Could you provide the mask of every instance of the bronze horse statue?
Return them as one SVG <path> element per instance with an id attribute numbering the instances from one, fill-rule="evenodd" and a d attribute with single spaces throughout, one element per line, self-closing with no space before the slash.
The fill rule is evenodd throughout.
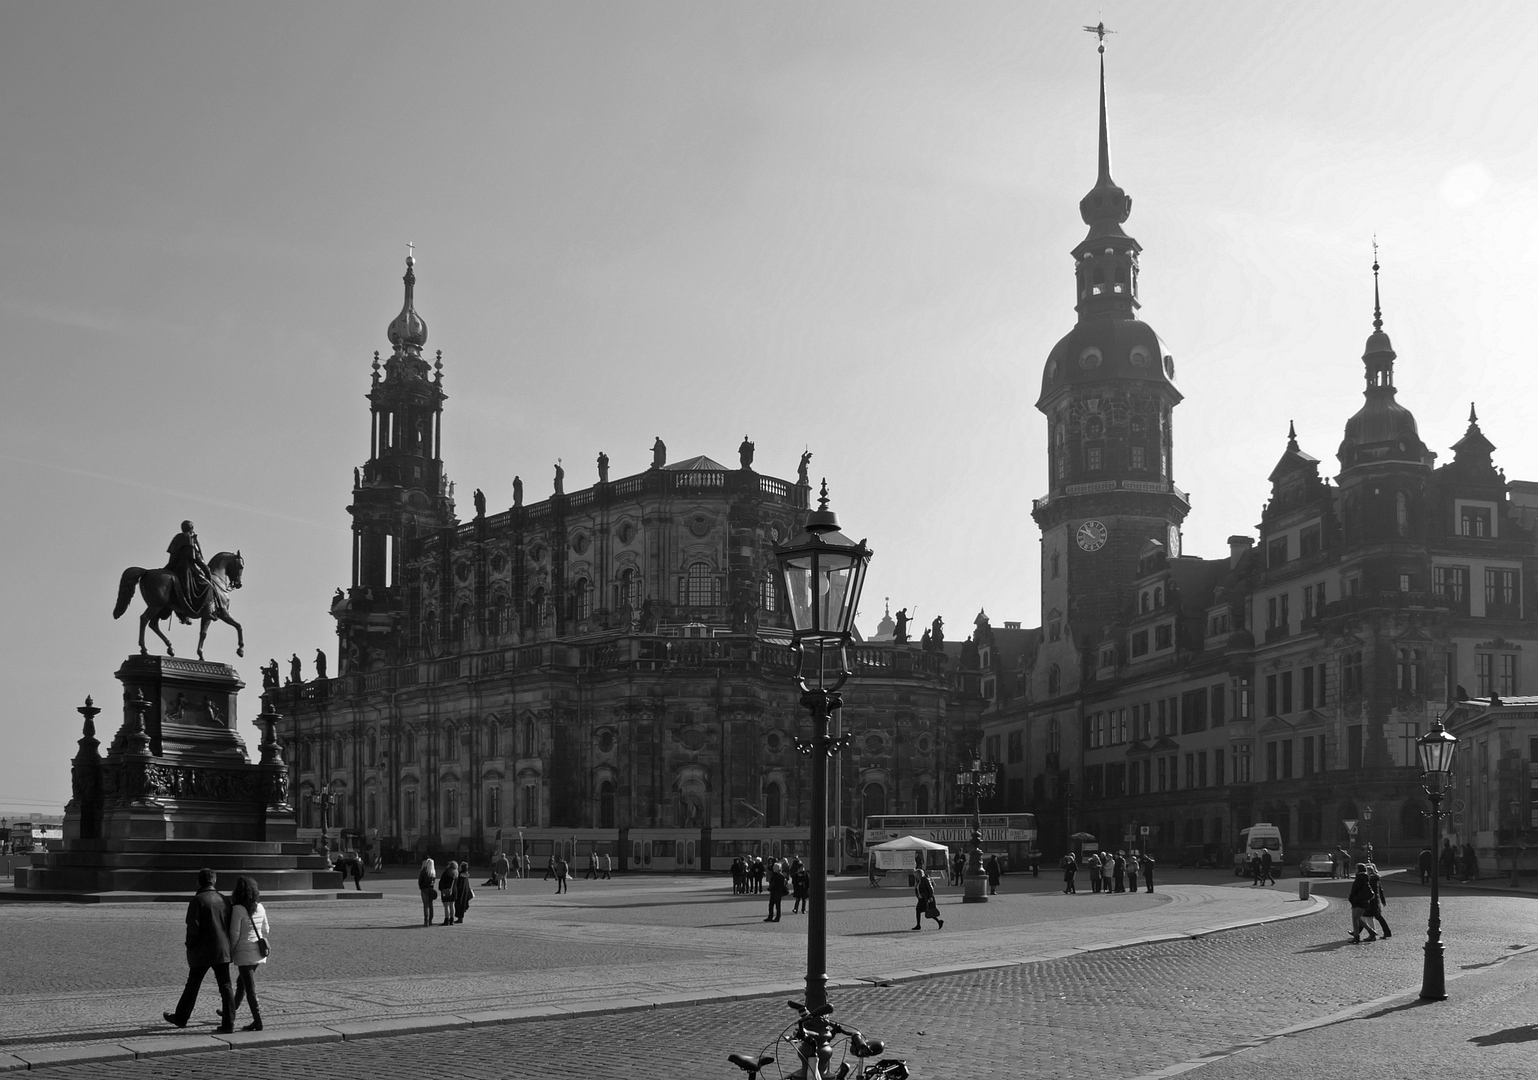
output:
<path id="1" fill-rule="evenodd" d="M 201 623 L 197 649 L 198 658 L 203 660 L 203 646 L 210 623 L 216 619 L 235 627 L 238 639 L 237 656 L 244 656 L 242 626 L 229 615 L 229 598 L 231 590 L 242 588 L 243 558 L 239 552 L 220 552 L 207 561 L 211 579 L 199 596 L 188 598 L 171 570 L 131 567 L 123 572 L 113 615 L 115 619 L 122 616 L 130 604 L 136 583 L 147 607 L 140 616 L 138 644 L 142 655 L 149 654 L 145 644 L 145 627 L 152 628 L 165 644 L 168 656 L 175 656 L 172 644 L 160 628 L 159 623 L 176 615 L 186 622 L 196 619 Z"/>

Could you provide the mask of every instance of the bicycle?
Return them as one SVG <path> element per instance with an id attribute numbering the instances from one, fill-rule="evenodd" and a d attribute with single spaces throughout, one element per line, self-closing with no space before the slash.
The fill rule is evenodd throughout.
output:
<path id="1" fill-rule="evenodd" d="M 789 1001 L 786 1005 L 797 1012 L 798 1017 L 779 1034 L 771 1045 L 787 1042 L 794 1046 L 799 1067 L 787 1073 L 781 1064 L 780 1080 L 906 1080 L 910 1075 L 904 1059 L 884 1058 L 873 1063 L 869 1060 L 883 1053 L 886 1045 L 879 1039 L 866 1039 L 859 1031 L 827 1020 L 834 1010 L 830 1003 L 811 1011 L 800 1001 Z M 727 1059 L 746 1074 L 745 1080 L 756 1080 L 769 1065 L 777 1064 L 777 1058 L 764 1052 L 770 1048 L 767 1044 L 758 1054 L 730 1053 Z M 833 1058 L 838 1054 L 841 1038 L 843 1053 L 836 1069 L 832 1067 Z M 848 1058 L 852 1056 L 856 1061 L 852 1068 Z"/>

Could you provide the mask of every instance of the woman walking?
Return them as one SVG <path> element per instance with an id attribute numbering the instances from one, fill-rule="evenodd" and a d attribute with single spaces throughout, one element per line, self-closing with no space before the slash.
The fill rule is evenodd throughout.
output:
<path id="1" fill-rule="evenodd" d="M 454 885 L 453 901 L 454 905 L 454 923 L 463 923 L 464 915 L 474 895 L 469 875 L 469 866 L 467 862 L 460 862 L 458 868 L 459 872 Z"/>
<path id="2" fill-rule="evenodd" d="M 243 876 L 238 879 L 231 898 L 232 904 L 230 923 L 231 961 L 238 969 L 237 983 L 230 1014 L 225 1020 L 225 1027 L 231 1027 L 243 999 L 248 999 L 253 1020 L 241 1029 L 245 1031 L 262 1031 L 263 1025 L 254 979 L 257 966 L 265 963 L 269 952 L 268 940 L 270 928 L 265 910 L 259 901 L 259 888 L 252 878 Z"/>
<path id="3" fill-rule="evenodd" d="M 1064 876 L 1064 894 L 1076 894 L 1075 880 L 1077 869 L 1077 861 L 1072 853 L 1065 855 L 1061 863 Z"/>
<path id="4" fill-rule="evenodd" d="M 917 871 L 915 888 L 916 898 L 915 925 L 912 930 L 922 930 L 922 918 L 926 916 L 937 922 L 937 928 L 943 929 L 944 922 L 939 915 L 933 885 L 927 873 L 921 868 Z"/>
<path id="5" fill-rule="evenodd" d="M 434 919 L 434 901 L 436 894 L 437 878 L 434 860 L 430 858 L 425 858 L 421 866 L 418 883 L 423 906 L 423 925 L 433 925 Z"/>
<path id="6" fill-rule="evenodd" d="M 1366 924 L 1367 913 L 1376 896 L 1369 878 L 1366 865 L 1359 863 L 1356 868 L 1356 875 L 1348 895 L 1348 902 L 1352 911 L 1352 931 L 1348 938 L 1355 943 L 1360 943 L 1361 933 L 1365 930 L 1369 935 L 1369 941 L 1375 941 L 1379 935 Z"/>
<path id="7" fill-rule="evenodd" d="M 454 907 L 453 900 L 458 878 L 458 865 L 452 860 L 447 860 L 445 868 L 439 880 L 439 895 L 443 905 L 444 917 L 440 925 L 454 925 Z"/>

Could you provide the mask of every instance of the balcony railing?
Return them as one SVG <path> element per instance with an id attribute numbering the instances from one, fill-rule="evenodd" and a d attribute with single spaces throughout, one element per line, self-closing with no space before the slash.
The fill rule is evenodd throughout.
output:
<path id="1" fill-rule="evenodd" d="M 1068 496 L 1105 493 L 1115 491 L 1122 491 L 1147 494 L 1172 494 L 1189 505 L 1189 496 L 1171 481 L 1105 480 L 1092 482 L 1066 485 L 1061 493 L 1047 495 L 1033 500 L 1033 510 L 1044 508 L 1057 499 Z"/>

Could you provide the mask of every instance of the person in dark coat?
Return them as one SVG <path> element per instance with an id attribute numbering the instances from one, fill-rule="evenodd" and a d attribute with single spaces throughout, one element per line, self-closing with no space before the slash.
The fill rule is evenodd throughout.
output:
<path id="1" fill-rule="evenodd" d="M 988 885 L 988 891 L 990 895 L 997 894 L 1002 874 L 997 854 L 991 856 L 985 867 Z"/>
<path id="2" fill-rule="evenodd" d="M 1269 849 L 1262 849 L 1260 860 L 1260 872 L 1259 879 L 1261 884 L 1276 884 L 1277 880 L 1275 876 L 1275 862 Z"/>
<path id="3" fill-rule="evenodd" d="M 1154 890 L 1154 868 L 1155 860 L 1145 852 L 1141 857 L 1141 864 L 1146 885 L 1146 892 L 1151 894 Z M 1135 878 L 1134 880 L 1134 892 L 1135 890 Z"/>
<path id="4" fill-rule="evenodd" d="M 174 1012 L 163 1012 L 163 1018 L 180 1029 L 186 1026 L 193 1011 L 202 981 L 209 970 L 213 969 L 221 1000 L 220 1023 L 216 1033 L 233 1033 L 233 997 L 230 973 L 231 947 L 228 935 L 229 903 L 216 889 L 217 876 L 211 868 L 199 870 L 198 890 L 187 909 L 185 946 L 189 974 L 181 997 Z"/>
<path id="5" fill-rule="evenodd" d="M 791 877 L 792 894 L 794 899 L 793 908 L 793 913 L 806 913 L 809 901 L 810 883 L 810 872 L 798 857 L 792 864 Z"/>
<path id="6" fill-rule="evenodd" d="M 1420 877 L 1420 884 L 1425 885 L 1429 883 L 1431 875 L 1434 871 L 1434 862 L 1431 850 L 1427 848 L 1420 851 L 1418 859 L 1418 865 Z"/>
<path id="7" fill-rule="evenodd" d="M 764 922 L 781 921 L 781 906 L 782 898 L 788 891 L 785 876 L 777 859 L 770 864 L 768 872 L 768 885 L 769 901 L 768 914 Z"/>
<path id="8" fill-rule="evenodd" d="M 1065 887 L 1063 891 L 1066 895 L 1076 893 L 1075 879 L 1077 870 L 1077 861 L 1071 853 L 1064 856 L 1060 864 L 1063 870 Z"/>
<path id="9" fill-rule="evenodd" d="M 467 862 L 460 862 L 458 868 L 459 872 L 454 885 L 453 897 L 454 923 L 463 923 L 464 915 L 474 895 L 469 875 L 469 866 Z"/>
<path id="10" fill-rule="evenodd" d="M 454 925 L 454 896 L 459 874 L 457 863 L 452 860 L 447 860 L 445 867 L 439 879 L 439 894 L 442 901 L 444 912 L 444 917 L 440 925 Z"/>
<path id="11" fill-rule="evenodd" d="M 1369 878 L 1366 865 L 1359 863 L 1356 868 L 1356 875 L 1348 895 L 1348 900 L 1352 913 L 1352 930 L 1348 938 L 1355 943 L 1360 943 L 1363 930 L 1369 935 L 1369 940 L 1375 941 L 1379 935 L 1366 923 L 1368 909 L 1376 899 L 1375 892 Z"/>
<path id="12" fill-rule="evenodd" d="M 1122 852 L 1118 851 L 1114 856 L 1113 877 L 1113 892 L 1120 893 L 1125 892 L 1125 874 L 1127 866 L 1126 858 Z"/>
<path id="13" fill-rule="evenodd" d="M 747 889 L 746 882 L 746 869 L 742 857 L 738 856 L 733 861 L 730 868 L 734 894 L 745 894 Z"/>
<path id="14" fill-rule="evenodd" d="M 1477 880 L 1479 875 L 1477 851 L 1472 843 L 1465 843 L 1463 850 L 1463 870 L 1465 882 Z"/>
<path id="15" fill-rule="evenodd" d="M 928 916 L 936 921 L 938 929 L 943 929 L 944 922 L 938 913 L 933 885 L 927 874 L 920 868 L 915 876 L 916 908 L 914 930 L 922 930 L 922 917 Z"/>
<path id="16" fill-rule="evenodd" d="M 1389 939 L 1393 934 L 1384 916 L 1384 908 L 1386 904 L 1386 897 L 1382 888 L 1382 878 L 1369 864 L 1368 877 L 1373 890 L 1373 897 L 1367 908 L 1365 915 L 1368 920 L 1376 920 L 1382 929 L 1382 938 Z"/>
<path id="17" fill-rule="evenodd" d="M 1457 856 L 1451 844 L 1450 840 L 1444 839 L 1444 844 L 1440 856 L 1442 879 L 1450 881 L 1455 875 Z"/>

